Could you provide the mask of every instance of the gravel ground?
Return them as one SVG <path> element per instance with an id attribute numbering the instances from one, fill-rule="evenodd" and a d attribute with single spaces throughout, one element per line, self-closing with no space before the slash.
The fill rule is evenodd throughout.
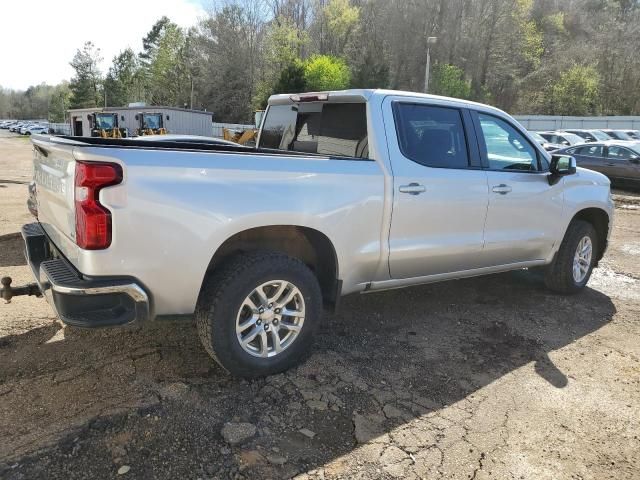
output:
<path id="1" fill-rule="evenodd" d="M 140 328 L 87 331 L 61 326 L 44 300 L 21 296 L 0 309 L 0 479 L 60 478 L 205 479 L 279 478 L 316 479 L 441 478 L 464 479 L 636 479 L 640 477 L 640 203 L 635 193 L 619 195 L 611 247 L 585 292 L 566 298 L 548 293 L 534 274 L 521 272 L 345 298 L 340 313 L 326 317 L 312 357 L 300 367 L 271 378 L 248 382 L 228 377 L 204 354 L 191 323 L 155 323 Z M 25 205 L 30 156 L 29 142 L 0 131 L 0 274 L 13 276 L 16 283 L 31 281 L 16 232 L 29 218 Z"/>

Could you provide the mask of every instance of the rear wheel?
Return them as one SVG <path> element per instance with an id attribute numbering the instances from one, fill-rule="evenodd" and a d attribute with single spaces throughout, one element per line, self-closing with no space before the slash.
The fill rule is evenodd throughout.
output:
<path id="1" fill-rule="evenodd" d="M 221 366 L 234 375 L 249 378 L 265 376 L 281 372 L 297 364 L 310 352 L 314 331 L 321 318 L 322 302 L 319 284 L 312 271 L 300 260 L 278 253 L 254 253 L 235 257 L 207 280 L 200 296 L 195 314 L 199 336 L 206 350 Z"/>
<path id="2" fill-rule="evenodd" d="M 582 220 L 574 220 L 569 226 L 552 264 L 547 267 L 545 274 L 545 283 L 551 290 L 567 294 L 576 293 L 584 288 L 589 280 L 595 263 L 598 248 L 596 231 L 590 223 Z"/>

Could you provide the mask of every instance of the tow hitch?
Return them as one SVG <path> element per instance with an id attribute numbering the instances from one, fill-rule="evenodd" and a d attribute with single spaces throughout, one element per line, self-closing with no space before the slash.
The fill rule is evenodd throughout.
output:
<path id="1" fill-rule="evenodd" d="M 16 296 L 27 295 L 32 296 L 41 297 L 42 293 L 37 283 L 31 283 L 23 286 L 15 287 L 15 288 L 11 286 L 12 281 L 12 277 L 3 277 L 0 281 L 2 288 L 0 288 L 0 298 L 4 299 L 7 304 L 11 303 L 11 299 Z"/>

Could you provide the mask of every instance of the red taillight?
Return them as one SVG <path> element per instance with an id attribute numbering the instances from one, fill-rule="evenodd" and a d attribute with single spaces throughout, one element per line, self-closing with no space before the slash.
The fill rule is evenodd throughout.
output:
<path id="1" fill-rule="evenodd" d="M 76 230 L 76 243 L 80 248 L 94 250 L 107 248 L 111 243 L 111 212 L 99 203 L 99 192 L 102 188 L 122 183 L 122 169 L 118 164 L 93 162 L 77 162 L 75 174 L 75 208 Z"/>

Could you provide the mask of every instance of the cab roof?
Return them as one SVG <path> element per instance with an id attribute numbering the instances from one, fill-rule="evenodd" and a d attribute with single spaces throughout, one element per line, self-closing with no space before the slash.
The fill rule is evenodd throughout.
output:
<path id="1" fill-rule="evenodd" d="M 308 96 L 327 95 L 329 103 L 334 102 L 338 103 L 353 102 L 357 103 L 362 102 L 370 102 L 376 97 L 382 97 L 393 96 L 420 99 L 427 99 L 434 100 L 438 102 L 445 102 L 462 108 L 471 107 L 478 109 L 490 110 L 498 113 L 505 114 L 502 110 L 485 104 L 456 98 L 435 95 L 416 92 L 394 90 L 382 89 L 350 89 L 348 90 L 296 93 L 292 94 L 281 94 L 273 95 L 269 98 L 268 105 L 284 105 L 297 103 L 291 98 L 295 96 Z"/>

